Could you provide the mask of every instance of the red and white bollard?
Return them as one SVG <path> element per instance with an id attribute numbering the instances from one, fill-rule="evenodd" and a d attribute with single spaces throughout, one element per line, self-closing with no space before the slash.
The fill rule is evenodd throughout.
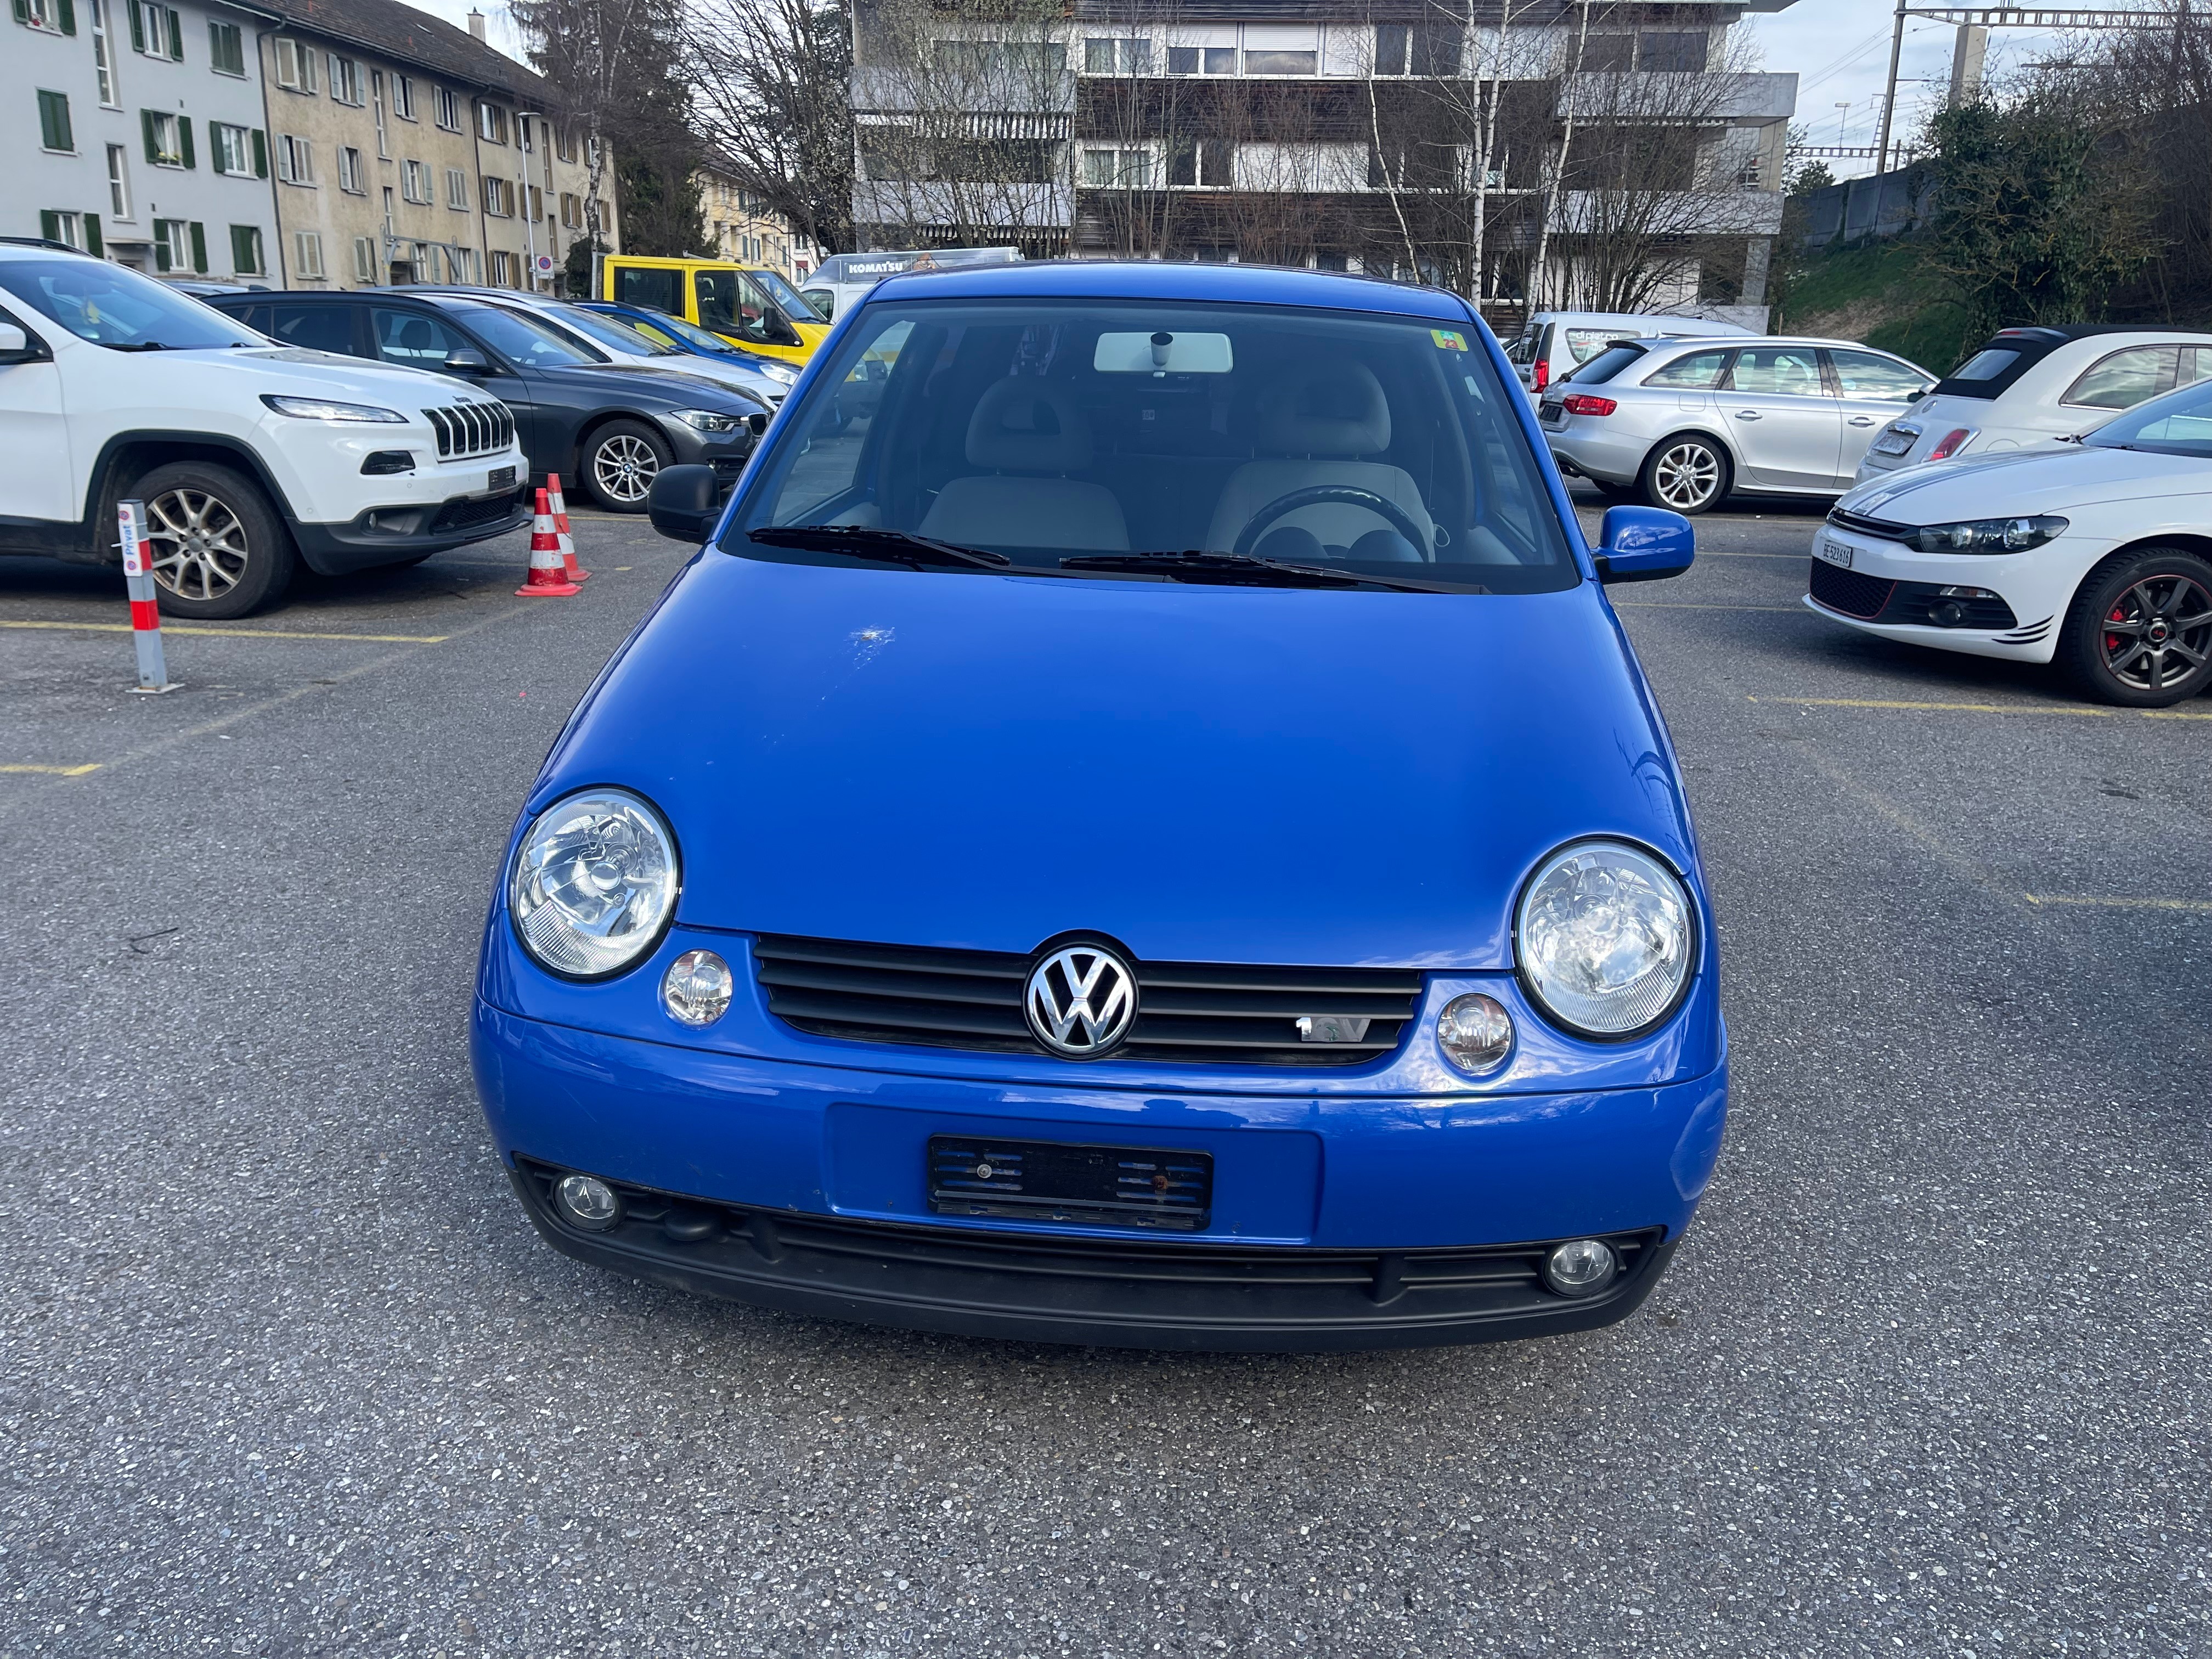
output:
<path id="1" fill-rule="evenodd" d="M 536 491 L 535 512 L 531 544 L 529 572 L 526 586 L 517 591 L 517 597 L 567 597 L 579 592 L 579 586 L 565 579 L 559 544 L 546 489 Z"/>
<path id="2" fill-rule="evenodd" d="M 574 550 L 559 474 L 548 474 L 549 493 L 567 580 L 578 585 L 589 580 L 591 573 L 581 568 Z"/>
<path id="3" fill-rule="evenodd" d="M 167 678 L 149 544 L 144 533 L 145 511 L 143 503 L 135 499 L 118 502 L 118 531 L 130 605 L 138 682 L 131 690 L 132 695 L 159 695 L 183 688 Z"/>

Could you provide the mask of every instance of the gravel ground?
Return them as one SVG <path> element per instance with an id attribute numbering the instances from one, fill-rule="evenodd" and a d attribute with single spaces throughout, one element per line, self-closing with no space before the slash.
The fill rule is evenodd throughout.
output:
<path id="1" fill-rule="evenodd" d="M 98 770 L 0 773 L 0 834 L 9 850 L 0 1000 L 17 1059 L 1 1080 L 0 1653 L 929 1656 L 2189 1655 L 2207 1653 L 2206 988 L 2212 981 L 2212 699 L 2166 720 L 2091 713 L 2041 673 L 1888 647 L 1801 609 L 1809 511 L 1710 518 L 1691 576 L 1616 592 L 1682 749 L 1718 894 L 1737 1091 L 1723 1167 L 1670 1276 L 1638 1316 L 1606 1332 L 1500 1346 L 1337 1358 L 1179 1358 L 890 1334 L 698 1301 L 571 1264 L 535 1240 L 495 1163 L 467 1077 L 463 1030 L 477 931 L 511 814 L 572 702 L 684 555 L 634 525 L 579 524 L 594 581 L 573 601 L 513 600 L 523 553 L 501 542 L 386 575 L 303 586 L 241 635 L 169 634 L 176 696 L 136 700 L 122 634 L 0 627 L 0 764 Z M 0 623 L 122 619 L 107 580 L 39 561 L 0 559 Z"/>

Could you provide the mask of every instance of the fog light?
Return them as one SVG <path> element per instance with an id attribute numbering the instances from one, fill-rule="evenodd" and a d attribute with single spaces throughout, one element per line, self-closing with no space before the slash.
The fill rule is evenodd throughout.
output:
<path id="1" fill-rule="evenodd" d="M 1498 1001 L 1485 994 L 1473 994 L 1459 996 L 1448 1004 L 1438 1018 L 1437 1037 L 1443 1052 L 1456 1067 L 1473 1075 L 1495 1070 L 1509 1056 L 1515 1031 L 1510 1014 Z"/>
<path id="2" fill-rule="evenodd" d="M 1545 1258 L 1542 1272 L 1547 1285 L 1557 1293 L 1571 1297 L 1588 1297 L 1601 1291 L 1612 1283 L 1619 1272 L 1619 1260 L 1611 1247 L 1600 1239 L 1581 1239 L 1555 1246 Z"/>
<path id="3" fill-rule="evenodd" d="M 1931 607 L 1929 614 L 1931 622 L 1939 627 L 1952 628 L 1959 626 L 1966 620 L 1966 613 L 1964 606 L 1956 600 L 1944 600 Z"/>
<path id="4" fill-rule="evenodd" d="M 622 1207 L 619 1197 L 607 1183 L 592 1176 L 571 1174 L 561 1179 L 554 1188 L 555 1200 L 564 1218 L 574 1225 L 588 1231 L 606 1231 L 621 1219 Z"/>
<path id="5" fill-rule="evenodd" d="M 675 1019 L 691 1027 L 704 1027 L 720 1018 L 729 1006 L 733 990 L 733 977 L 726 962 L 716 953 L 701 949 L 683 953 L 672 963 L 664 978 L 661 993 L 665 1008 Z"/>

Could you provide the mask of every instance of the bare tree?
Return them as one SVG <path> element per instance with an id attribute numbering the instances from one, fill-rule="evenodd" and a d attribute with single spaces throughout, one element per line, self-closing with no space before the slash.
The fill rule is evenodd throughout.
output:
<path id="1" fill-rule="evenodd" d="M 851 251 L 854 156 L 853 114 L 849 94 L 852 64 L 852 19 L 848 0 L 693 0 L 685 41 L 695 119 L 708 149 L 742 186 L 825 252 Z"/>
<path id="2" fill-rule="evenodd" d="M 655 97 L 672 83 L 682 21 L 681 0 L 511 0 L 510 12 L 524 37 L 532 64 L 560 94 L 566 120 L 582 128 L 586 137 L 586 223 L 595 240 L 601 220 L 600 205 L 607 192 L 611 145 L 617 155 L 627 143 L 663 148 L 668 97 Z"/>

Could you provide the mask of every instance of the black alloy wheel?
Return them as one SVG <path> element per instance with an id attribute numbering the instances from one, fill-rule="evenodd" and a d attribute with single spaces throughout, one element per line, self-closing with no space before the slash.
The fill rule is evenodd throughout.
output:
<path id="1" fill-rule="evenodd" d="M 2168 707 L 2198 695 L 2212 684 L 2212 565 L 2199 555 L 2173 548 L 2154 548 L 2119 556 L 2092 573 L 2078 590 L 2069 613 L 2059 653 L 2085 691 L 2098 700 L 2126 707 Z"/>

